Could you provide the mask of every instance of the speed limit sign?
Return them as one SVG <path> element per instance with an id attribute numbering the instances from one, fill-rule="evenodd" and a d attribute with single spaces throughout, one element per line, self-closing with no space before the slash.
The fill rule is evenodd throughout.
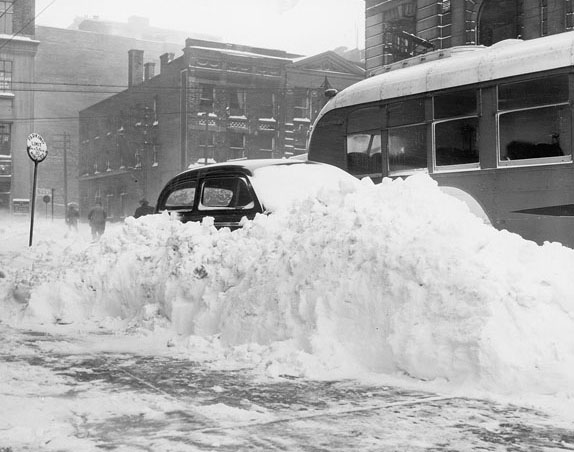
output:
<path id="1" fill-rule="evenodd" d="M 27 151 L 30 158 L 36 163 L 43 161 L 47 156 L 48 152 L 46 143 L 42 137 L 42 136 L 36 133 L 31 133 L 27 139 Z"/>

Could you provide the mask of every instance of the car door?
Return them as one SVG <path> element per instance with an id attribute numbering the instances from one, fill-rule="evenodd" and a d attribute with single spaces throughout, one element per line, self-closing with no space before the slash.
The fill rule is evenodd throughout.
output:
<path id="1" fill-rule="evenodd" d="M 205 217 L 214 217 L 214 223 L 217 228 L 226 227 L 233 229 L 240 227 L 240 222 L 243 217 L 253 219 L 257 213 L 261 212 L 261 206 L 250 183 L 246 175 L 236 175 L 222 174 L 220 175 L 207 175 L 200 180 L 197 204 L 197 210 L 193 211 L 193 216 L 197 215 L 197 219 L 200 220 Z"/>

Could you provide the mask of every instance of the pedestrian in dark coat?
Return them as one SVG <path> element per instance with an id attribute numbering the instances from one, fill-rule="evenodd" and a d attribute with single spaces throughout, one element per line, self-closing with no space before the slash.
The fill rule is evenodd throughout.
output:
<path id="1" fill-rule="evenodd" d="M 104 234 L 107 216 L 106 212 L 103 208 L 101 202 L 98 201 L 88 214 L 88 218 L 91 229 L 92 235 L 92 240 L 97 240 Z"/>
<path id="2" fill-rule="evenodd" d="M 148 200 L 144 198 L 144 199 L 140 200 L 140 206 L 135 210 L 134 217 L 137 218 L 150 214 L 154 214 L 155 210 L 152 206 L 149 206 L 149 204 Z"/>
<path id="3" fill-rule="evenodd" d="M 70 230 L 73 229 L 77 232 L 78 231 L 79 211 L 77 207 L 74 203 L 70 203 L 68 206 L 66 213 L 66 222 Z"/>

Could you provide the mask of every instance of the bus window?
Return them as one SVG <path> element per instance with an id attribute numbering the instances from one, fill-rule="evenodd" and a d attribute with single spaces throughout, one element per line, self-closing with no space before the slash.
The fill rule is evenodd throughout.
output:
<path id="1" fill-rule="evenodd" d="M 321 121 L 313 126 L 313 132 L 309 141 L 309 157 L 315 160 L 333 165 L 346 170 L 346 151 L 345 147 L 346 139 L 346 120 L 348 112 L 344 109 L 330 111 L 322 117 Z"/>
<path id="2" fill-rule="evenodd" d="M 426 125 L 414 125 L 416 126 L 399 127 L 388 130 L 388 165 L 390 174 L 407 171 L 425 169 L 427 168 L 426 133 Z"/>
<path id="3" fill-rule="evenodd" d="M 382 171 L 381 146 L 381 136 L 379 131 L 372 133 L 368 133 L 352 134 L 347 136 L 347 170 L 352 174 L 356 175 L 376 173 L 380 175 Z"/>
<path id="4" fill-rule="evenodd" d="M 499 116 L 500 159 L 508 161 L 554 157 L 562 157 L 569 152 L 570 144 L 563 141 L 569 138 L 570 110 L 568 106 L 554 106 L 504 113 Z"/>
<path id="5" fill-rule="evenodd" d="M 425 119 L 425 103 L 423 98 L 417 98 L 393 103 L 388 105 L 387 114 L 388 134 L 387 149 L 389 174 L 395 174 L 399 172 L 408 172 L 414 170 L 427 169 L 426 132 L 427 128 L 424 123 Z"/>
<path id="6" fill-rule="evenodd" d="M 479 159 L 477 143 L 478 118 L 466 118 L 455 120 L 442 122 L 435 124 L 435 135 L 436 165 L 441 166 L 462 165 L 473 164 L 478 167 Z"/>
<path id="7" fill-rule="evenodd" d="M 477 115 L 477 91 L 475 88 L 470 90 L 462 90 L 436 95 L 433 97 L 434 117 L 436 119 L 443 119 L 464 116 Z"/>
<path id="8" fill-rule="evenodd" d="M 377 106 L 361 108 L 351 112 L 348 117 L 347 133 L 352 133 L 361 132 L 369 130 L 378 130 L 382 128 L 384 115 L 383 114 L 382 105 Z"/>
<path id="9" fill-rule="evenodd" d="M 410 124 L 421 123 L 425 121 L 425 108 L 424 99 L 420 98 L 417 98 L 389 104 L 387 109 L 388 119 L 387 125 L 390 127 Z"/>
<path id="10" fill-rule="evenodd" d="M 451 168 L 457 165 L 461 165 L 479 167 L 479 158 L 477 141 L 478 131 L 478 118 L 477 99 L 478 91 L 474 89 L 467 89 L 438 94 L 433 97 L 434 137 L 435 163 L 437 167 L 447 166 Z"/>
<path id="11" fill-rule="evenodd" d="M 562 161 L 571 160 L 570 141 L 570 110 L 568 102 L 568 75 L 562 74 L 557 76 L 499 85 L 498 90 L 498 121 L 500 156 L 500 161 L 502 165 L 522 162 L 526 160 L 554 158 L 550 161 Z"/>
<path id="12" fill-rule="evenodd" d="M 500 84 L 498 88 L 498 106 L 499 110 L 506 110 L 522 108 L 535 107 L 543 105 L 557 104 L 567 102 L 569 97 L 568 90 L 568 74 L 562 74 L 560 75 L 512 83 Z"/>

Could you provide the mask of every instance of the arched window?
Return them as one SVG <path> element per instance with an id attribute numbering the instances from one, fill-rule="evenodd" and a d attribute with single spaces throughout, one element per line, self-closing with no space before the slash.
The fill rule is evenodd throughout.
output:
<path id="1" fill-rule="evenodd" d="M 518 6 L 518 0 L 485 0 L 482 5 L 479 13 L 478 26 L 478 44 L 489 46 L 497 42 L 507 39 L 514 39 L 519 37 L 520 33 L 520 28 L 519 19 L 521 12 Z"/>

